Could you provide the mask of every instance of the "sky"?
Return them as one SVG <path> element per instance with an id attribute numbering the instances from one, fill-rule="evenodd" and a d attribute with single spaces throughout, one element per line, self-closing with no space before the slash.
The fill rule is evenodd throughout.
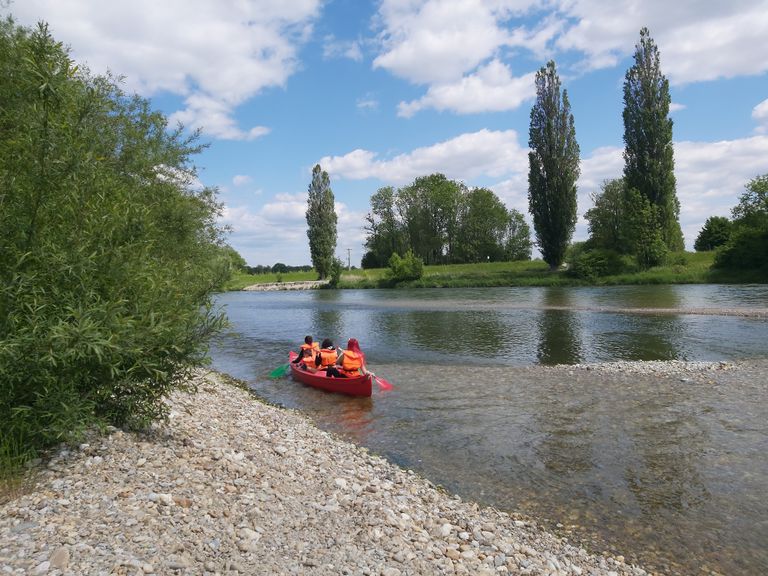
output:
<path id="1" fill-rule="evenodd" d="M 124 88 L 147 98 L 176 125 L 200 129 L 208 148 L 195 159 L 202 185 L 217 187 L 224 207 L 221 222 L 232 228 L 227 240 L 251 265 L 310 265 L 305 212 L 312 167 L 318 163 L 329 173 L 338 217 L 337 257 L 358 267 L 364 251 L 366 213 L 370 212 L 370 196 L 383 186 L 405 186 L 418 177 L 440 172 L 471 187 L 486 186 L 531 222 L 527 209 L 528 134 L 536 71 L 553 59 L 571 104 L 581 156 L 575 240 L 586 240 L 589 231 L 583 217 L 604 180 L 621 177 L 623 169 L 623 82 L 643 26 L 659 47 L 662 71 L 670 82 L 676 179 L 682 229 L 689 251 L 708 216 L 728 216 L 749 180 L 768 171 L 768 0 L 611 0 L 181 0 L 114 2 L 89 0 L 0 0 L 0 12 L 29 27 L 44 20 L 55 38 L 70 46 L 72 57 L 98 75 L 108 71 L 124 77 Z"/>

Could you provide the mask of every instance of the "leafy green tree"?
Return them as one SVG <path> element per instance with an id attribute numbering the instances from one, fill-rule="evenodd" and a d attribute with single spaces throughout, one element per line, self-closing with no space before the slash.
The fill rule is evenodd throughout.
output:
<path id="1" fill-rule="evenodd" d="M 371 196 L 371 210 L 366 216 L 366 225 L 364 229 L 368 233 L 365 244 L 368 251 L 364 257 L 366 262 L 365 267 L 385 267 L 392 253 L 403 253 L 406 248 L 406 241 L 402 225 L 398 217 L 395 201 L 397 193 L 393 187 L 389 186 L 380 189 Z"/>
<path id="2" fill-rule="evenodd" d="M 630 188 L 625 191 L 624 216 L 626 222 L 624 232 L 624 236 L 631 253 L 635 256 L 638 266 L 642 269 L 647 269 L 661 264 L 666 257 L 668 250 L 659 228 L 653 224 L 658 221 L 658 207 L 652 204 L 644 195 L 634 188 Z"/>
<path id="3" fill-rule="evenodd" d="M 713 216 L 708 218 L 696 239 L 694 245 L 695 251 L 711 251 L 718 247 L 727 243 L 731 235 L 732 223 L 727 217 L 717 216 Z"/>
<path id="4" fill-rule="evenodd" d="M 504 235 L 507 229 L 509 219 L 507 209 L 501 201 L 492 191 L 485 188 L 476 188 L 466 194 L 462 203 L 459 219 L 459 240 L 455 256 L 457 260 L 463 262 L 498 261 L 504 259 Z"/>
<path id="5" fill-rule="evenodd" d="M 544 260 L 553 270 L 562 263 L 576 224 L 577 196 L 576 182 L 580 174 L 579 161 L 579 148 L 576 138 L 574 122 L 566 90 L 561 91 L 561 86 L 554 62 L 550 61 L 547 66 L 540 69 L 536 75 L 537 98 L 530 115 L 529 144 L 529 170 L 528 185 L 529 211 L 532 215 L 536 239 Z"/>
<path id="6" fill-rule="evenodd" d="M 738 205 L 733 208 L 732 213 L 733 222 L 742 227 L 763 227 L 768 226 L 768 174 L 764 174 L 753 179 L 746 185 L 744 193 L 740 196 Z"/>
<path id="7" fill-rule="evenodd" d="M 662 239 L 670 251 L 679 251 L 684 249 L 682 233 L 679 222 L 679 203 L 676 193 L 672 135 L 673 123 L 669 116 L 670 99 L 668 79 L 661 73 L 659 51 L 647 28 L 642 28 L 634 56 L 635 63 L 626 73 L 624 87 L 624 108 L 623 113 L 625 152 L 624 179 L 627 187 L 636 189 L 656 208 L 654 220 L 648 224 L 659 229 Z"/>
<path id="8" fill-rule="evenodd" d="M 714 268 L 724 268 L 746 270 L 759 274 L 761 278 L 768 278 L 768 173 L 752 179 L 747 185 L 737 204 L 732 211 L 733 223 L 731 239 L 717 252 L 714 264 Z"/>
<path id="9" fill-rule="evenodd" d="M 190 158 L 201 150 L 196 135 L 184 138 L 181 129 L 169 130 L 165 116 L 151 109 L 147 100 L 124 94 L 113 77 L 93 77 L 73 63 L 63 45 L 54 40 L 43 23 L 31 31 L 8 20 L 0 22 L 0 183 L 0 454 L 23 460 L 39 449 L 76 436 L 87 427 L 100 423 L 141 427 L 167 414 L 166 396 L 174 389 L 189 387 L 191 370 L 205 362 L 207 338 L 221 326 L 224 318 L 212 311 L 210 295 L 231 270 L 222 255 L 223 232 L 216 223 L 220 211 L 215 189 L 197 189 L 195 169 Z"/>
<path id="10" fill-rule="evenodd" d="M 333 262 L 337 239 L 337 216 L 335 212 L 335 202 L 328 175 L 318 164 L 313 168 L 312 179 L 308 189 L 308 205 L 306 216 L 308 226 L 307 235 L 309 240 L 311 261 L 320 279 L 324 279 L 330 275 Z"/>
<path id="11" fill-rule="evenodd" d="M 434 174 L 417 178 L 413 183 L 400 189 L 397 194 L 396 205 L 401 220 L 408 244 L 417 256 L 421 257 L 426 264 L 444 263 L 450 261 L 454 249 L 459 205 L 465 188 L 462 184 L 449 180 L 443 174 Z"/>
<path id="12" fill-rule="evenodd" d="M 531 249 L 530 230 L 522 215 L 517 210 L 508 210 L 492 190 L 484 188 L 477 188 L 466 192 L 460 205 L 458 224 L 457 247 L 453 253 L 454 261 L 465 262 L 500 261 L 530 258 Z"/>
<path id="13" fill-rule="evenodd" d="M 508 214 L 508 220 L 506 230 L 504 237 L 504 249 L 505 255 L 504 259 L 508 261 L 525 260 L 530 260 L 532 249 L 531 233 L 530 228 L 522 213 L 515 209 L 509 209 Z"/>
<path id="14" fill-rule="evenodd" d="M 630 252 L 629 248 L 626 244 L 625 195 L 624 179 L 605 180 L 601 185 L 601 192 L 592 195 L 594 206 L 585 212 L 585 216 L 589 229 L 589 245 L 594 248 L 602 248 L 614 250 L 620 253 Z"/>

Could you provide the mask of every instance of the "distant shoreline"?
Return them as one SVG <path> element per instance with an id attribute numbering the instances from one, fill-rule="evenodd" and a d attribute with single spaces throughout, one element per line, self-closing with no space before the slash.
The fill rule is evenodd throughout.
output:
<path id="1" fill-rule="evenodd" d="M 244 291 L 265 291 L 298 290 L 305 290 L 316 289 L 328 284 L 328 280 L 315 280 L 313 281 L 304 281 L 282 282 L 266 283 L 252 284 L 241 289 Z"/>

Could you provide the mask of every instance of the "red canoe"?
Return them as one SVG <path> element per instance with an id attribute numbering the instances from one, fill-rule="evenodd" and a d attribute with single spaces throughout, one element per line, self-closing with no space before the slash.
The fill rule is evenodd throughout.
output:
<path id="1" fill-rule="evenodd" d="M 309 386 L 327 391 L 345 394 L 355 396 L 365 396 L 370 397 L 372 394 L 372 374 L 368 374 L 355 377 L 342 378 L 326 377 L 324 371 L 313 373 L 299 368 L 293 361 L 297 357 L 297 352 L 291 351 L 289 354 L 289 360 L 293 379 Z"/>

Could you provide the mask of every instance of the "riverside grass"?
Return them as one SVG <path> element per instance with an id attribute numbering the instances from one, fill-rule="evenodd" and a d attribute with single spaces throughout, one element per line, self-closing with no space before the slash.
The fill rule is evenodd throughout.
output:
<path id="1" fill-rule="evenodd" d="M 745 271 L 737 273 L 711 269 L 716 252 L 681 252 L 670 255 L 667 264 L 642 271 L 599 277 L 589 281 L 570 276 L 566 270 L 550 271 L 548 265 L 541 260 L 425 266 L 423 276 L 418 280 L 394 283 L 387 279 L 387 268 L 350 270 L 343 273 L 337 287 L 342 289 L 435 287 L 454 288 L 519 286 L 591 286 L 665 284 L 750 283 L 766 282 L 759 275 Z M 226 285 L 226 290 L 240 290 L 246 286 L 261 283 L 312 280 L 318 278 L 315 272 L 311 271 L 280 274 L 265 274 L 259 275 L 237 274 Z"/>

